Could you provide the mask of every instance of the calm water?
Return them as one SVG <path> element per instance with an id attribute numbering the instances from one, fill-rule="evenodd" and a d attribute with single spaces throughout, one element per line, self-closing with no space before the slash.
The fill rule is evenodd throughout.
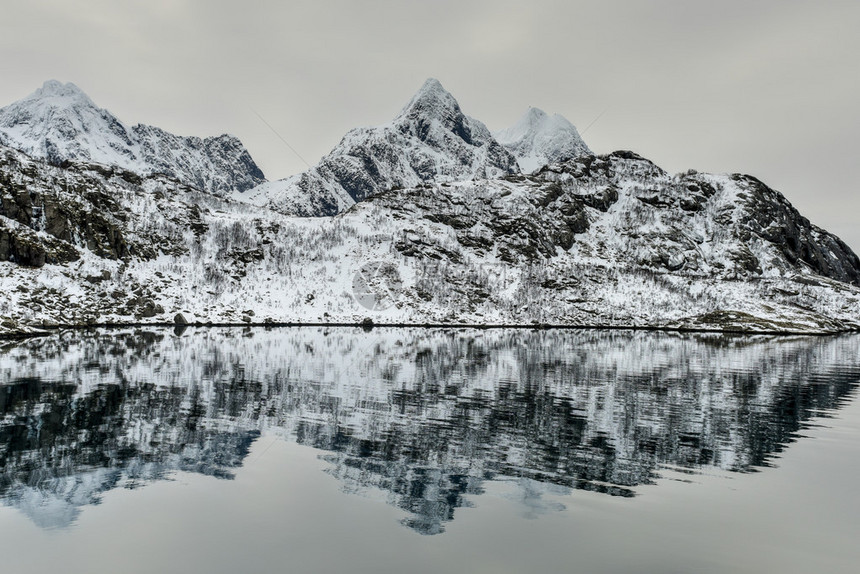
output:
<path id="1" fill-rule="evenodd" d="M 264 330 L 117 330 L 67 334 L 0 346 L 0 554 L 4 572 L 526 572 L 860 572 L 860 495 L 856 485 L 860 471 L 860 336 L 775 338 L 612 331 L 508 331 L 307 328 Z"/>

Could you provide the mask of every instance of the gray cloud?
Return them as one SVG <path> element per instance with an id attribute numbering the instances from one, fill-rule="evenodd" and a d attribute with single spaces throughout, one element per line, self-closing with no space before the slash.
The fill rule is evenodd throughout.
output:
<path id="1" fill-rule="evenodd" d="M 438 77 L 469 113 L 496 129 L 512 124 L 529 104 L 563 114 L 583 129 L 605 109 L 606 113 L 584 135 L 593 150 L 634 149 L 671 171 L 690 169 L 750 172 L 785 193 L 804 214 L 860 249 L 859 201 L 854 157 L 860 140 L 860 76 L 860 6 L 855 2 L 748 1 L 698 2 L 669 0 L 581 2 L 483 0 L 315 1 L 61 1 L 36 0 L 5 6 L 0 28 L 0 103 L 10 102 L 32 91 L 48 78 L 74 82 L 125 121 L 152 123 L 178 133 L 204 135 L 230 131 L 243 139 L 270 178 L 284 177 L 305 167 L 254 114 L 255 109 L 311 163 L 328 151 L 352 127 L 381 123 L 391 118 L 428 76 Z"/>

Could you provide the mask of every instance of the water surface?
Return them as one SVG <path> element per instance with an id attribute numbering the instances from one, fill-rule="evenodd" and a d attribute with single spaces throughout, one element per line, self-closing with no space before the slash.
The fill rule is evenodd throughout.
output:
<path id="1" fill-rule="evenodd" d="M 298 328 L 272 329 L 107 330 L 69 333 L 3 346 L 0 357 L 0 550 L 17 571 L 208 571 L 254 571 L 270 567 L 290 571 L 524 571 L 798 571 L 810 565 L 849 572 L 860 558 L 854 547 L 860 505 L 847 478 L 860 470 L 856 393 L 860 377 L 860 337 L 763 337 L 612 331 L 443 330 Z"/>

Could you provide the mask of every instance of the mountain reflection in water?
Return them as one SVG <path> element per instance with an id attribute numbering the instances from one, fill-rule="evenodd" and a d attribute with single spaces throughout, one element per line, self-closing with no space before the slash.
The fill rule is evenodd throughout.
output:
<path id="1" fill-rule="evenodd" d="M 475 500 L 487 480 L 517 480 L 527 505 L 539 512 L 541 494 L 581 489 L 632 497 L 636 486 L 653 483 L 664 466 L 744 472 L 766 466 L 811 418 L 840 407 L 860 381 L 860 336 L 784 338 L 618 331 L 434 330 L 404 329 L 295 328 L 266 330 L 192 329 L 178 336 L 171 330 L 110 330 L 61 334 L 0 347 L 0 500 L 27 513 L 41 527 L 71 526 L 83 506 L 98 503 L 102 493 L 117 487 L 132 488 L 185 471 L 230 479 L 247 458 L 251 444 L 264 433 L 319 449 L 333 474 L 348 492 L 383 492 L 390 503 L 408 512 L 405 524 L 423 534 L 440 533 L 458 508 Z"/>

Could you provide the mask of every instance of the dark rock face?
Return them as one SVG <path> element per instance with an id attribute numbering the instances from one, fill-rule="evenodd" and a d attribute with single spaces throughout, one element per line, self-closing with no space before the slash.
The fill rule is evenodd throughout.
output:
<path id="1" fill-rule="evenodd" d="M 228 135 L 206 138 L 187 137 L 177 136 L 153 126 L 138 125 L 131 129 L 141 146 L 142 161 L 151 168 L 148 173 L 160 173 L 202 190 L 221 196 L 228 195 L 233 191 L 243 192 L 265 181 L 264 175 L 238 138 Z"/>
<path id="2" fill-rule="evenodd" d="M 4 222 L 0 219 L 0 261 L 10 261 L 26 267 L 41 267 L 46 264 L 56 264 L 67 263 L 79 259 L 79 254 L 74 247 L 65 242 L 49 238 L 41 237 L 30 229 L 19 226 L 7 227 Z"/>
<path id="3" fill-rule="evenodd" d="M 20 165 L 14 156 L 6 154 L 0 160 L 0 214 L 36 231 L 43 231 L 64 242 L 77 244 L 88 249 L 99 256 L 114 259 L 126 258 L 132 251 L 125 238 L 122 227 L 127 215 L 103 185 L 94 178 L 81 177 L 64 179 L 62 193 L 57 188 L 56 181 L 42 174 L 15 182 L 10 177 Z"/>
<path id="4" fill-rule="evenodd" d="M 753 176 L 736 174 L 732 178 L 747 192 L 744 201 L 744 216 L 740 222 L 748 231 L 777 246 L 787 261 L 795 265 L 806 264 L 820 275 L 855 285 L 860 285 L 860 259 L 844 242 L 837 237 L 813 225 L 794 208 L 782 194 L 772 189 Z"/>
<path id="5" fill-rule="evenodd" d="M 622 151 L 603 156 L 582 156 L 566 162 L 547 166 L 529 176 L 513 175 L 494 182 L 423 187 L 382 194 L 372 200 L 408 218 L 419 217 L 451 227 L 460 246 L 482 257 L 493 253 L 509 264 L 542 264 L 554 258 L 559 250 L 607 258 L 606 262 L 621 266 L 631 273 L 637 270 L 705 277 L 760 279 L 767 273 L 796 274 L 809 269 L 824 277 L 857 285 L 860 260 L 840 239 L 811 224 L 779 194 L 752 177 L 736 176 L 718 184 L 719 178 L 691 173 L 671 177 L 648 160 L 630 152 Z M 411 257 L 456 261 L 464 256 L 448 247 L 442 249 L 433 238 L 406 235 L 395 246 L 401 254 Z M 528 190 L 526 198 L 505 190 L 505 184 Z M 607 221 L 594 230 L 595 222 Z"/>
<path id="6" fill-rule="evenodd" d="M 148 260 L 162 253 L 186 249 L 160 234 L 158 222 L 145 222 L 118 199 L 118 195 L 148 194 L 142 187 L 146 179 L 134 173 L 98 164 L 72 164 L 64 168 L 51 167 L 32 160 L 5 147 L 0 150 L 0 216 L 7 218 L 20 226 L 4 225 L 4 247 L 0 259 L 33 266 L 71 261 L 78 258 L 77 248 L 86 249 L 99 257 L 115 260 L 126 260 L 133 257 Z M 205 232 L 206 226 L 201 219 L 200 206 L 181 202 L 179 211 L 169 207 L 158 216 L 170 220 L 180 218 L 197 234 Z M 154 195 L 162 198 L 166 205 L 170 200 L 157 190 Z"/>
<path id="7" fill-rule="evenodd" d="M 671 177 L 651 162 L 632 152 L 620 151 L 603 156 L 583 156 L 562 164 L 546 166 L 531 177 L 541 180 L 558 180 L 564 186 L 575 188 L 574 195 L 583 205 L 605 213 L 619 201 L 619 190 L 626 187 L 633 203 L 624 202 L 624 214 L 614 230 L 621 253 L 643 253 L 634 261 L 638 265 L 674 272 L 703 273 L 733 277 L 762 277 L 767 268 L 795 273 L 807 268 L 825 277 L 854 285 L 859 285 L 860 261 L 855 253 L 837 237 L 811 224 L 780 194 L 753 177 L 736 174 L 722 183 L 714 183 L 721 178 L 691 172 Z M 596 237 L 598 246 L 605 243 L 605 239 Z"/>
<path id="8" fill-rule="evenodd" d="M 421 218 L 454 228 L 458 244 L 485 256 L 497 252 L 502 260 L 512 264 L 534 262 L 554 257 L 558 249 L 567 250 L 573 245 L 576 236 L 590 229 L 584 201 L 555 182 L 534 182 L 535 186 L 528 197 L 512 200 L 506 197 L 503 190 L 491 185 L 477 183 L 467 188 L 458 189 L 456 195 L 443 185 L 423 188 L 420 193 L 410 190 L 399 190 L 378 196 L 373 200 L 408 218 Z M 457 261 L 459 257 L 456 251 L 440 247 L 432 236 L 414 236 L 407 232 L 395 245 L 396 249 L 405 256 Z"/>

